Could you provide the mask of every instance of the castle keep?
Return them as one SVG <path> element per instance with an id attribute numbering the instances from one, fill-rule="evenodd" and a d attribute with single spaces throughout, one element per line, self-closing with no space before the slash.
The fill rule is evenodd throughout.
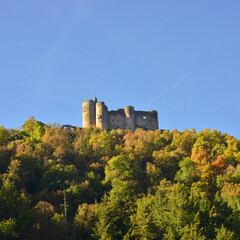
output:
<path id="1" fill-rule="evenodd" d="M 119 129 L 126 129 L 135 130 L 138 128 L 142 128 L 148 130 L 154 130 L 158 129 L 158 116 L 157 111 L 135 111 L 133 106 L 128 106 L 123 109 L 119 109 L 115 111 L 108 111 L 108 109 L 104 102 L 98 102 L 96 97 L 92 100 L 87 100 L 83 102 L 82 106 L 83 128 L 96 127 L 109 130 L 121 128 Z"/>

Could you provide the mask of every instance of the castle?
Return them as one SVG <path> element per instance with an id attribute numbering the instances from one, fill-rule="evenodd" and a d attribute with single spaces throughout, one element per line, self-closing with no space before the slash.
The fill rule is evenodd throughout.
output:
<path id="1" fill-rule="evenodd" d="M 108 109 L 104 102 L 98 102 L 96 96 L 93 100 L 87 100 L 83 102 L 82 107 L 83 128 L 96 127 L 109 130 L 116 129 L 124 129 L 135 130 L 138 128 L 142 128 L 146 130 L 154 130 L 158 129 L 158 116 L 157 111 L 135 111 L 133 106 L 128 106 L 123 109 L 119 109 L 114 111 L 108 111 Z"/>

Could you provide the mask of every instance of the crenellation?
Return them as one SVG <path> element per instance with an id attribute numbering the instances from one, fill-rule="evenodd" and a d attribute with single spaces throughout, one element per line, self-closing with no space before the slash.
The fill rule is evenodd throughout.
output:
<path id="1" fill-rule="evenodd" d="M 83 128 L 93 127 L 97 127 L 101 129 L 105 129 L 109 130 L 116 129 L 124 129 L 135 130 L 138 128 L 142 128 L 148 130 L 154 130 L 158 129 L 158 115 L 157 111 L 153 110 L 148 112 L 149 111 L 135 111 L 133 106 L 127 106 L 123 109 L 114 110 L 108 111 L 108 109 L 104 102 L 98 102 L 96 96 L 93 100 L 88 100 L 84 101 L 82 106 L 83 108 Z"/>

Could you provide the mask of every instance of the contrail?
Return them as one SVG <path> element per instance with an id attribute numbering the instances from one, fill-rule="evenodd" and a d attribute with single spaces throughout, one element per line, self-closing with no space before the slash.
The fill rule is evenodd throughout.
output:
<path id="1" fill-rule="evenodd" d="M 146 106 L 148 106 L 152 105 L 155 102 L 165 94 L 171 89 L 186 79 L 194 73 L 201 65 L 202 68 L 202 65 L 206 64 L 209 60 L 210 59 L 206 60 L 200 64 L 197 64 L 192 71 L 191 71 L 187 73 L 176 81 L 169 87 L 165 89 L 162 93 L 151 102 Z M 214 55 L 213 53 L 213 57 L 216 57 L 217 56 L 226 49 L 230 46 L 230 43 L 225 43 L 227 44 L 219 49 L 218 50 Z"/>
<path id="2" fill-rule="evenodd" d="M 190 76 L 196 71 L 199 66 L 198 64 L 193 70 L 187 73 L 176 81 L 169 87 L 164 90 L 164 92 L 157 97 L 151 102 L 146 106 L 148 106 L 152 105 L 155 102 L 161 97 L 165 94 L 171 89 L 183 81 Z"/>

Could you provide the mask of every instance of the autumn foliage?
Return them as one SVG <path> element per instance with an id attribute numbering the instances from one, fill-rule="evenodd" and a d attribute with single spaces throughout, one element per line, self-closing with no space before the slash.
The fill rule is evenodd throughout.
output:
<path id="1" fill-rule="evenodd" d="M 146 131 L 138 128 L 135 132 L 120 129 L 109 131 L 91 128 L 70 130 L 63 129 L 57 124 L 45 125 L 31 117 L 24 124 L 22 130 L 0 127 L 0 239 L 133 239 L 240 239 L 240 142 L 235 138 L 219 131 L 206 129 L 197 133 L 194 129 L 181 132 L 177 130 L 169 131 Z"/>

